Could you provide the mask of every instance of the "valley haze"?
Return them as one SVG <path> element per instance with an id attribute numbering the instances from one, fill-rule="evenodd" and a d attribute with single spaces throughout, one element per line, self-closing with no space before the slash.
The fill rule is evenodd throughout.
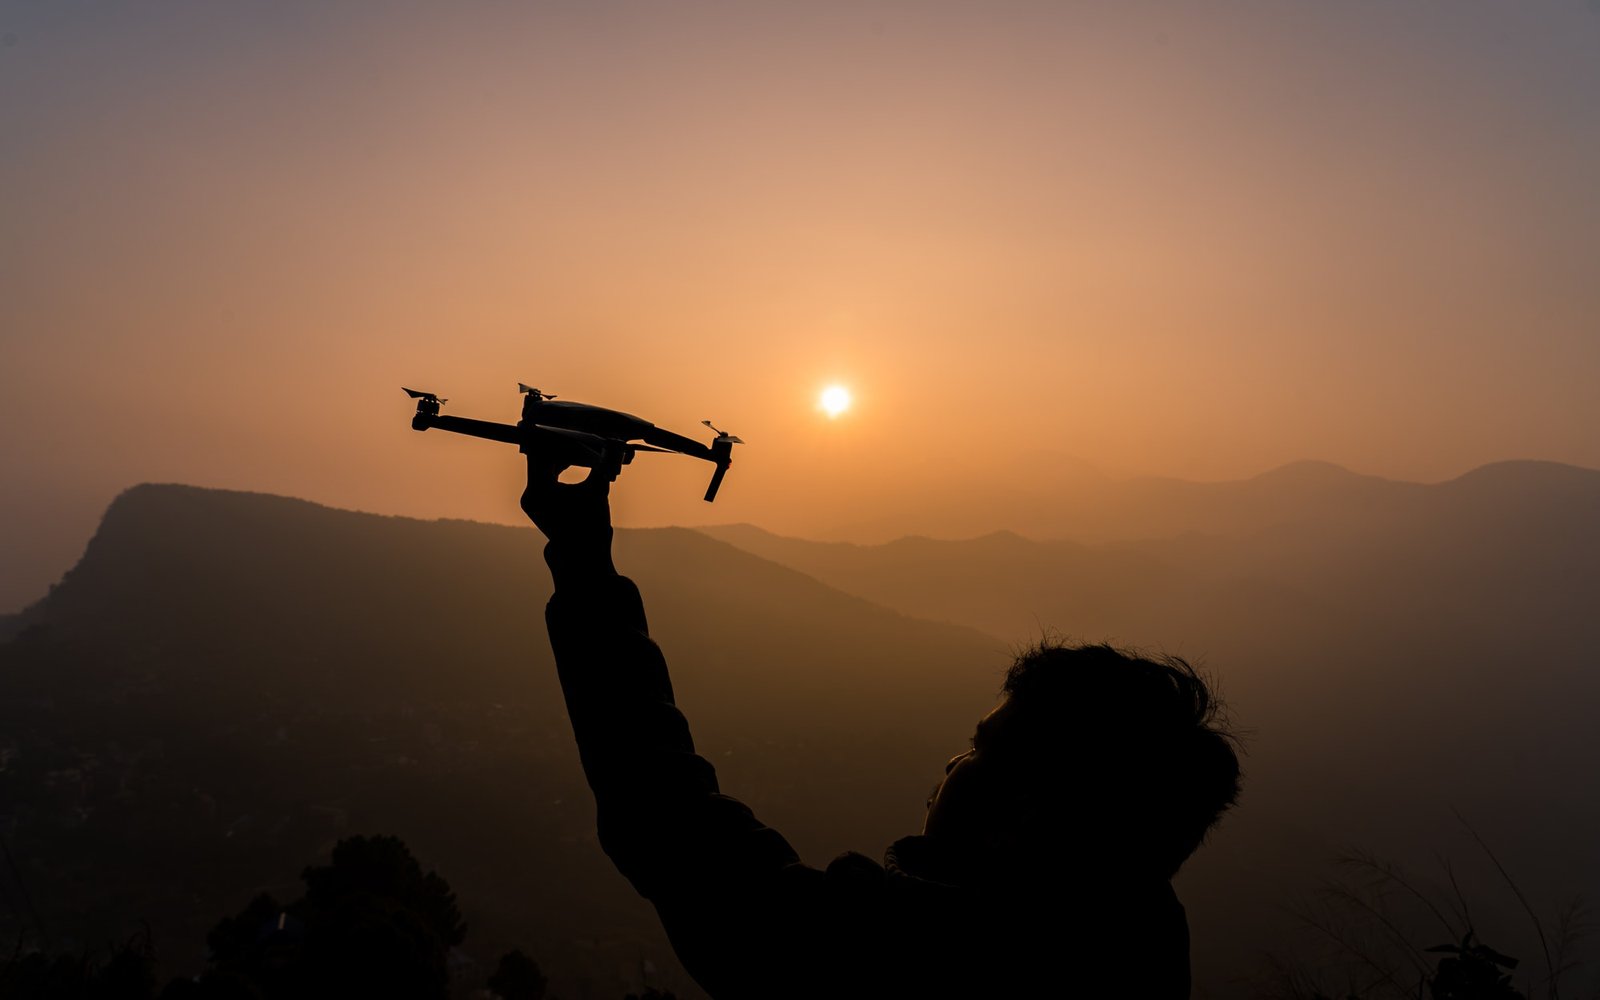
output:
<path id="1" fill-rule="evenodd" d="M 702 752 L 718 765 L 725 789 L 747 801 L 816 865 L 849 848 L 871 853 L 918 827 L 925 790 L 995 696 L 1010 651 L 1049 632 L 1188 656 L 1216 679 L 1247 739 L 1245 798 L 1178 878 L 1193 928 L 1197 984 L 1221 996 L 1264 975 L 1263 957 L 1307 946 L 1285 909 L 1315 894 L 1337 852 L 1355 846 L 1426 868 L 1436 851 L 1456 860 L 1486 941 L 1527 960 L 1538 946 L 1492 874 L 1473 873 L 1473 848 L 1453 812 L 1469 818 L 1536 901 L 1552 909 L 1572 894 L 1600 899 L 1600 795 L 1591 779 L 1600 744 L 1590 708 L 1599 698 L 1600 472 L 1555 463 L 1498 463 L 1442 485 L 1398 484 L 1311 462 L 1238 483 L 1136 482 L 1071 512 L 1107 541 L 1033 541 L 1014 533 L 865 545 L 787 539 L 748 525 L 618 530 L 617 566 L 639 583 Z M 550 585 L 533 528 L 359 514 L 266 495 L 146 484 L 118 497 L 79 562 L 46 596 L 6 623 L 0 679 L 9 764 L 0 777 L 30 881 L 50 886 L 48 922 L 104 937 L 149 919 L 172 972 L 195 968 L 208 924 L 352 832 L 398 832 L 460 892 L 480 961 L 513 944 L 532 952 L 558 982 L 634 985 L 645 958 L 680 995 L 695 996 L 648 909 L 604 862 L 560 701 L 541 616 Z"/>

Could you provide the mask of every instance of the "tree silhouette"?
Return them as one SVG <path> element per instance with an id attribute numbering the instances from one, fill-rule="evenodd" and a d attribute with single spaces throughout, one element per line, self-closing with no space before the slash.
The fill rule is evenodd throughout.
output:
<path id="1" fill-rule="evenodd" d="M 381 997 L 385 1000 L 449 1000 L 449 950 L 464 942 L 466 927 L 453 892 L 444 878 L 423 868 L 399 837 L 357 836 L 337 842 L 328 865 L 306 867 L 301 874 L 307 891 L 286 905 L 266 893 L 255 896 L 240 911 L 219 921 L 207 936 L 211 962 L 203 976 L 174 979 L 157 995 L 154 955 L 148 931 L 135 936 L 103 958 L 91 951 L 53 956 L 36 952 L 0 962 L 0 1000 L 295 1000 L 344 1000 L 351 997 Z M 504 953 L 485 985 L 500 1000 L 547 1000 L 548 982 L 538 964 L 520 949 Z M 672 994 L 650 990 L 628 1000 L 675 1000 Z"/>
<path id="2" fill-rule="evenodd" d="M 225 997 L 300 998 L 378 996 L 400 1000 L 445 1000 L 449 993 L 448 950 L 464 941 L 465 927 L 449 884 L 435 872 L 424 872 L 405 844 L 394 836 L 355 837 L 336 844 L 330 865 L 306 867 L 302 875 L 308 889 L 302 898 L 281 908 L 271 896 L 260 895 L 235 916 L 221 921 L 207 938 L 212 950 L 212 968 L 200 981 L 194 996 L 208 999 Z"/>
<path id="3" fill-rule="evenodd" d="M 445 880 L 435 872 L 424 872 L 403 841 L 393 836 L 356 837 L 340 840 L 333 850 L 330 866 L 306 868 L 302 876 L 307 885 L 305 901 L 308 906 L 328 910 L 347 905 L 352 898 L 370 895 L 390 900 L 416 915 L 445 946 L 456 946 L 463 942 L 466 930 L 454 894 Z"/>
<path id="4" fill-rule="evenodd" d="M 495 972 L 489 978 L 486 984 L 489 990 L 502 1000 L 544 1000 L 547 994 L 548 983 L 538 964 L 519 949 L 507 953 L 501 957 Z"/>
<path id="5" fill-rule="evenodd" d="M 147 934 L 140 934 L 113 950 L 103 962 L 89 952 L 51 957 L 41 953 L 29 954 L 0 967 L 0 996 L 10 1000 L 148 1000 L 155 995 L 154 957 Z"/>

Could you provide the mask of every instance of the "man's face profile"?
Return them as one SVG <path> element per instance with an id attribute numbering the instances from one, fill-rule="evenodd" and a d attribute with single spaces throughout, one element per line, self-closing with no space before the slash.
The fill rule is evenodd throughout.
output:
<path id="1" fill-rule="evenodd" d="M 978 722 L 973 735 L 971 747 L 947 762 L 945 776 L 930 796 L 923 834 L 953 847 L 980 847 L 992 840 L 997 827 L 1005 826 L 997 800 L 993 737 L 997 729 L 1006 725 L 1014 711 L 1009 696 L 1005 697 Z"/>

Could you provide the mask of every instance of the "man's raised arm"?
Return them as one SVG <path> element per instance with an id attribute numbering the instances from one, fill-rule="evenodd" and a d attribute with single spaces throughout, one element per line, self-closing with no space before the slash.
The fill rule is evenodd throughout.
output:
<path id="1" fill-rule="evenodd" d="M 793 926 L 773 926 L 773 913 L 786 925 L 810 917 L 822 873 L 804 867 L 784 837 L 759 823 L 744 804 L 720 794 L 714 768 L 696 753 L 687 722 L 676 707 L 665 659 L 650 637 L 638 588 L 617 573 L 612 560 L 607 478 L 602 473 L 576 485 L 559 483 L 560 468 L 529 459 L 529 486 L 522 507 L 549 540 L 544 553 L 556 586 L 545 615 L 557 667 L 585 773 L 596 798 L 601 846 L 638 891 L 656 905 L 680 958 L 706 989 L 714 994 L 747 995 L 752 982 L 770 982 L 774 954 L 796 944 Z"/>

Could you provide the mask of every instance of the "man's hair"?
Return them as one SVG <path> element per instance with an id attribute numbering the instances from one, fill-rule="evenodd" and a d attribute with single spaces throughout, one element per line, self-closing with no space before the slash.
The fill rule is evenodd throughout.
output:
<path id="1" fill-rule="evenodd" d="M 1019 653 L 1004 682 L 1011 718 L 993 737 L 1001 754 L 1023 753 L 1037 795 L 1039 778 L 1056 784 L 1044 790 L 1062 821 L 1098 828 L 1130 862 L 1157 865 L 1169 878 L 1197 848 L 1240 791 L 1240 766 L 1223 706 L 1197 671 L 1181 657 L 1151 658 L 1103 644 L 1079 645 L 1043 642 Z"/>

